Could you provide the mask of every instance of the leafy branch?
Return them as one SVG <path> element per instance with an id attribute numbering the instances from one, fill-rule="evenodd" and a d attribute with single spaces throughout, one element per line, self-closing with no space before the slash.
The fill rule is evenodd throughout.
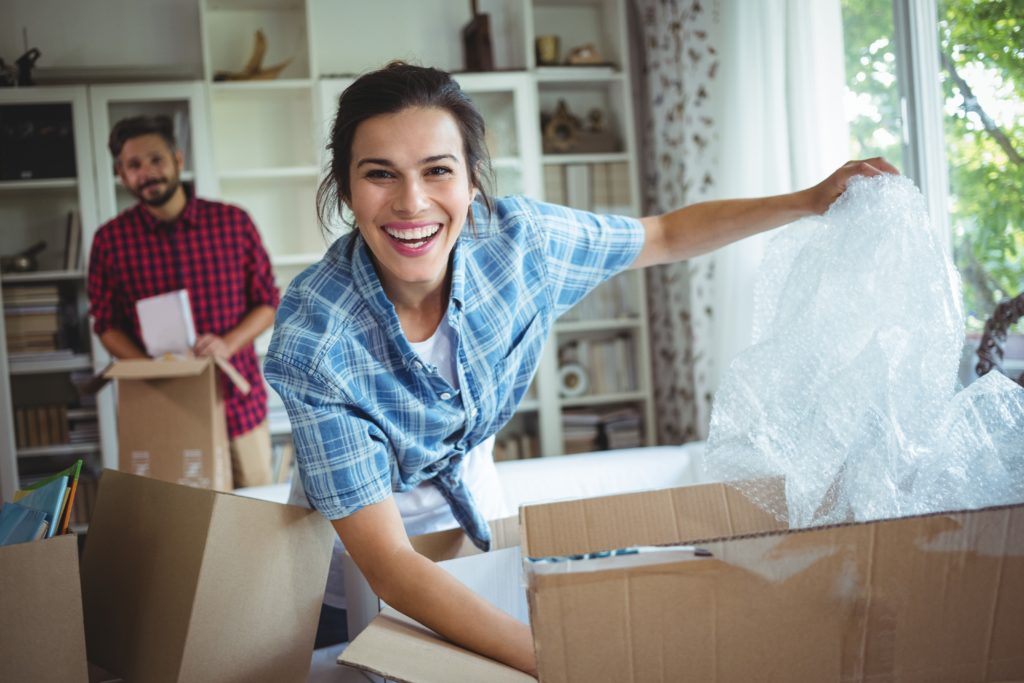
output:
<path id="1" fill-rule="evenodd" d="M 967 82 L 960 76 L 952 59 L 947 53 L 941 51 L 940 56 L 944 67 L 959 90 L 964 100 L 963 107 L 965 111 L 977 113 L 986 131 L 1005 152 L 1010 160 L 1016 165 L 1024 165 L 1024 160 L 1014 147 L 1009 138 L 983 108 Z"/>

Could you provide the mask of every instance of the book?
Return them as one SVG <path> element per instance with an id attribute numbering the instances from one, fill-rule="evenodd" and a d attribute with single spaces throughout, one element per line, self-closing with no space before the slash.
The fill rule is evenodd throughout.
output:
<path id="1" fill-rule="evenodd" d="M 83 464 L 83 460 L 79 459 L 74 464 L 59 472 L 36 482 L 15 494 L 15 501 L 20 501 L 27 495 L 42 488 L 46 487 L 59 479 L 63 479 L 65 483 L 65 489 L 59 513 L 57 517 L 56 532 L 61 534 L 66 533 L 70 518 L 71 509 L 73 506 L 81 471 Z"/>
<path id="2" fill-rule="evenodd" d="M 148 355 L 157 359 L 166 354 L 189 356 L 196 341 L 196 335 L 189 297 L 187 290 L 182 289 L 138 300 L 136 307 L 142 337 Z"/>
<path id="3" fill-rule="evenodd" d="M 66 233 L 64 269 L 68 271 L 76 271 L 80 269 L 81 235 L 81 223 L 79 215 L 77 211 L 73 210 L 68 213 Z"/>
<path id="4" fill-rule="evenodd" d="M 28 508 L 41 511 L 46 514 L 46 520 L 49 525 L 45 537 L 50 538 L 55 534 L 60 520 L 68 479 L 67 475 L 57 475 L 35 485 L 35 488 L 15 492 L 15 501 Z"/>
<path id="5" fill-rule="evenodd" d="M 42 537 L 48 530 L 45 513 L 41 511 L 32 509 L 18 503 L 4 503 L 0 513 L 0 546 L 9 545 L 31 541 Z"/>

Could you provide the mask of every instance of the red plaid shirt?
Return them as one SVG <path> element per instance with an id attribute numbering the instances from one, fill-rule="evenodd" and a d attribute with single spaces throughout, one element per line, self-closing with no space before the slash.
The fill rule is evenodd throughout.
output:
<path id="1" fill-rule="evenodd" d="M 135 308 L 136 300 L 183 288 L 188 290 L 197 334 L 225 335 L 258 305 L 278 306 L 279 295 L 266 252 L 253 222 L 244 210 L 231 205 L 199 199 L 187 188 L 188 202 L 181 216 L 173 223 L 160 223 L 139 203 L 102 226 L 94 237 L 89 260 L 88 291 L 96 335 L 113 328 L 127 333 L 140 348 L 144 349 Z M 233 438 L 250 430 L 265 420 L 267 413 L 267 395 L 253 344 L 248 345 L 229 359 L 252 386 L 251 392 L 244 396 L 228 381 L 222 381 L 229 435 Z"/>

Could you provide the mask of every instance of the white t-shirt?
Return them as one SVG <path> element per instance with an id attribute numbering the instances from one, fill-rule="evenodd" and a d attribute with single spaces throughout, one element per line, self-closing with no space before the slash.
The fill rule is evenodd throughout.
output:
<path id="1" fill-rule="evenodd" d="M 481 514 L 488 520 L 503 518 L 511 514 L 508 510 L 493 459 L 494 435 L 468 451 L 463 461 L 462 476 Z M 427 481 L 406 492 L 395 492 L 393 496 L 409 537 L 459 527 L 449 505 L 434 485 Z M 454 332 L 445 316 L 432 336 L 423 342 L 409 342 L 424 363 L 436 366 L 440 375 L 456 389 L 460 388 L 454 350 Z M 325 593 L 324 602 L 332 607 L 345 608 L 344 587 L 342 574 L 341 557 L 344 551 L 340 540 L 336 540 Z M 291 504 L 309 507 L 299 477 L 293 476 L 289 500 Z"/>

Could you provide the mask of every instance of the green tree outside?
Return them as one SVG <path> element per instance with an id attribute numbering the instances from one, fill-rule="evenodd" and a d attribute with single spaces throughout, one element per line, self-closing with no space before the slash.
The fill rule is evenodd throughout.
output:
<path id="1" fill-rule="evenodd" d="M 940 81 L 945 101 L 945 138 L 950 181 L 950 210 L 955 261 L 961 273 L 969 329 L 979 330 L 999 300 L 1019 294 L 1024 286 L 1024 69 L 1024 0 L 939 0 Z M 858 158 L 881 155 L 901 164 L 901 132 L 891 0 L 842 0 L 852 154 Z"/>

